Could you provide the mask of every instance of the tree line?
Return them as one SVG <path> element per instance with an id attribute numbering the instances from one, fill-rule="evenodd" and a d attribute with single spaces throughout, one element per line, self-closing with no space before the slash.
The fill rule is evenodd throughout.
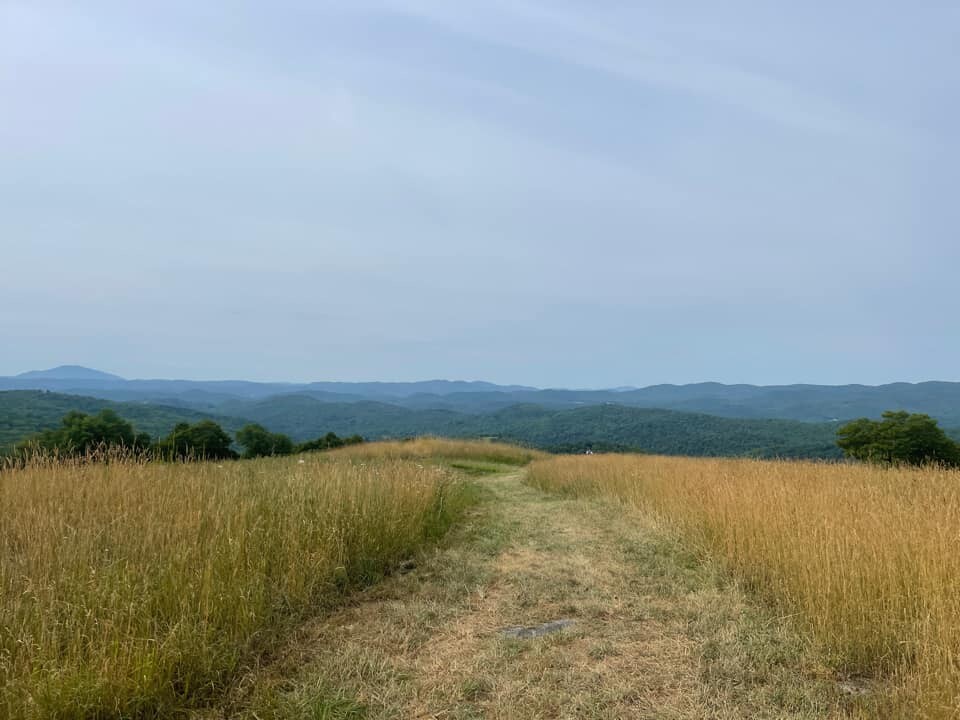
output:
<path id="1" fill-rule="evenodd" d="M 288 455 L 298 453 L 333 449 L 364 442 L 364 438 L 358 435 L 341 438 L 333 432 L 303 443 L 296 443 L 287 435 L 271 432 L 259 424 L 252 423 L 239 428 L 234 438 L 213 420 L 203 420 L 192 424 L 184 422 L 176 424 L 169 434 L 154 440 L 148 433 L 137 432 L 132 424 L 110 409 L 105 409 L 93 415 L 73 410 L 62 417 L 60 426 L 37 434 L 15 445 L 13 457 L 24 458 L 38 454 L 56 455 L 62 457 L 86 456 L 99 451 L 119 449 L 141 455 L 152 455 L 168 459 L 230 459 Z"/>
<path id="2" fill-rule="evenodd" d="M 22 459 L 37 454 L 57 455 L 61 457 L 86 456 L 99 451 L 116 449 L 168 459 L 224 459 L 265 457 L 328 450 L 364 442 L 364 438 L 358 435 L 341 438 L 333 431 L 309 441 L 296 443 L 287 434 L 271 432 L 257 423 L 249 423 L 240 428 L 233 437 L 215 421 L 205 420 L 194 423 L 179 422 L 167 435 L 155 440 L 147 433 L 137 432 L 132 424 L 109 408 L 93 414 L 73 410 L 64 415 L 59 426 L 33 436 L 14 446 L 13 457 Z M 933 464 L 949 467 L 960 467 L 960 445 L 952 440 L 929 415 L 888 410 L 879 421 L 863 418 L 845 424 L 838 429 L 836 443 L 847 459 L 891 465 L 918 465 Z M 608 450 L 624 449 L 611 444 Z"/>

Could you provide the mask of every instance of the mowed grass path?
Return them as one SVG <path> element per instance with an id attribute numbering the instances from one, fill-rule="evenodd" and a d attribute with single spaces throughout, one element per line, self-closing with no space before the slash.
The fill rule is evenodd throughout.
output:
<path id="1" fill-rule="evenodd" d="M 205 720 L 219 717 L 314 719 L 369 718 L 492 718 L 515 720 L 539 718 L 793 718 L 870 717 L 869 699 L 846 693 L 837 676 L 816 661 L 784 620 L 757 609 L 719 572 L 695 558 L 672 535 L 649 520 L 600 499 L 562 499 L 524 484 L 524 470 L 502 468 L 475 480 L 483 498 L 441 545 L 418 556 L 414 567 L 354 596 L 347 607 L 303 625 L 275 661 L 248 675 L 224 705 L 196 716 Z M 508 639 L 499 632 L 507 626 L 534 625 L 559 619 L 574 619 L 575 624 L 562 632 L 531 640 Z M 477 473 L 496 468 L 477 465 Z"/>

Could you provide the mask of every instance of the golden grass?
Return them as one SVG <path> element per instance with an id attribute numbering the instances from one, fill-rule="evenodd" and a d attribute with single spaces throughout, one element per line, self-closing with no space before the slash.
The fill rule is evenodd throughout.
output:
<path id="1" fill-rule="evenodd" d="M 960 472 L 937 469 L 885 469 L 872 466 L 611 455 L 558 458 L 532 463 L 528 481 L 541 489 L 578 495 L 602 493 L 667 520 L 754 591 L 792 616 L 843 673 L 870 676 L 893 675 L 899 687 L 890 711 L 916 717 L 941 718 L 960 716 Z"/>
<path id="2" fill-rule="evenodd" d="M 350 446 L 334 451 L 334 455 L 342 457 L 368 458 L 415 459 L 431 458 L 469 460 L 514 465 L 524 465 L 534 460 L 548 458 L 548 454 L 537 450 L 498 442 L 469 440 L 456 440 L 432 437 L 423 437 L 412 440 L 369 443 Z"/>
<path id="3" fill-rule="evenodd" d="M 702 563 L 653 520 L 602 502 L 561 500 L 522 484 L 522 470 L 486 476 L 479 481 L 482 499 L 437 551 L 422 556 L 415 572 L 396 575 L 364 593 L 363 599 L 307 623 L 274 662 L 245 678 L 240 691 L 202 719 L 303 720 L 360 718 L 377 720 L 498 718 L 502 720 L 668 718 L 672 720 L 815 719 L 840 718 L 850 703 L 793 634 L 747 606 L 743 593 Z M 506 639 L 499 631 L 508 626 L 535 625 L 564 617 L 577 623 L 558 634 L 531 640 Z"/>
<path id="4" fill-rule="evenodd" d="M 374 580 L 448 523 L 462 487 L 448 469 L 385 457 L 361 460 L 347 454 L 237 462 L 185 464 L 49 462 L 0 473 L 0 718 L 164 717 L 221 693 L 243 668 L 268 649 L 282 628 L 327 603 L 345 588 Z"/>

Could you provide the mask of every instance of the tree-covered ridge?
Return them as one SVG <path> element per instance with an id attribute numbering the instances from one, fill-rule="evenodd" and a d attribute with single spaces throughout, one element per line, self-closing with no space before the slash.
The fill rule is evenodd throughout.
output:
<path id="1" fill-rule="evenodd" d="M 499 428 L 503 437 L 557 452 L 610 451 L 637 451 L 668 455 L 821 458 L 840 457 L 834 442 L 835 425 L 776 420 L 743 420 L 672 411 L 606 405 L 562 411 L 550 411 L 531 406 L 517 407 L 489 416 L 489 431 Z"/>
<path id="2" fill-rule="evenodd" d="M 15 445 L 11 453 L 14 462 L 22 462 L 34 456 L 77 457 L 114 456 L 117 452 L 170 460 L 233 459 L 242 456 L 234 448 L 235 443 L 243 448 L 242 457 L 249 459 L 332 449 L 365 442 L 361 435 L 341 438 L 332 432 L 307 442 L 296 444 L 286 435 L 269 431 L 257 424 L 247 424 L 237 431 L 235 439 L 213 420 L 202 420 L 193 424 L 180 422 L 164 437 L 154 440 L 147 433 L 137 432 L 133 425 L 111 409 L 104 409 L 93 416 L 73 409 L 63 417 L 59 426 L 27 437 Z"/>
<path id="3" fill-rule="evenodd" d="M 302 443 L 294 443 L 290 437 L 282 433 L 271 432 L 259 424 L 252 423 L 244 426 L 236 434 L 237 443 L 245 448 L 242 457 L 247 458 L 281 456 L 296 453 L 308 452 L 334 449 L 365 442 L 361 435 L 354 435 L 344 438 L 339 437 L 336 433 L 332 432 Z"/>
<path id="4" fill-rule="evenodd" d="M 234 432 L 247 422 L 242 418 L 208 413 L 184 408 L 137 402 L 114 402 L 97 398 L 32 390 L 0 392 L 0 449 L 9 448 L 29 436 L 58 427 L 66 414 L 73 411 L 94 415 L 107 408 L 132 424 L 138 432 L 145 433 L 154 440 L 169 433 L 179 423 L 195 423 L 204 420 L 213 420 L 230 432 Z"/>
<path id="5" fill-rule="evenodd" d="M 340 434 L 358 433 L 370 439 L 395 438 L 432 434 L 454 437 L 493 437 L 556 452 L 611 451 L 635 450 L 670 455 L 840 458 L 835 442 L 836 423 L 804 423 L 796 421 L 735 419 L 690 413 L 613 405 L 590 406 L 574 409 L 552 409 L 534 405 L 517 405 L 493 413 L 472 414 L 441 410 L 411 410 L 382 402 L 332 403 L 301 395 L 286 395 L 241 405 L 246 416 L 272 430 L 285 433 L 296 439 L 317 434 L 330 427 Z"/>
<path id="6" fill-rule="evenodd" d="M 327 435 L 342 439 L 361 436 L 369 439 L 402 438 L 429 434 L 463 438 L 494 437 L 556 452 L 611 451 L 629 450 L 672 455 L 807 458 L 840 458 L 841 452 L 836 443 L 838 423 L 808 423 L 786 420 L 742 419 L 608 404 L 574 409 L 553 409 L 532 405 L 518 405 L 487 414 L 460 413 L 447 410 L 414 410 L 380 402 L 332 403 L 301 395 L 284 395 L 238 405 L 244 416 L 219 415 L 142 403 L 115 403 L 91 398 L 30 391 L 0 392 L 0 446 L 9 448 L 24 437 L 59 426 L 62 417 L 73 410 L 93 414 L 109 408 L 155 441 L 168 436 L 180 422 L 192 426 L 207 419 L 215 422 L 231 435 L 249 426 L 243 435 L 257 448 L 251 451 L 241 442 L 231 445 L 235 451 L 282 455 L 290 446 L 276 436 L 285 435 L 293 448 L 322 449 L 333 446 Z"/>

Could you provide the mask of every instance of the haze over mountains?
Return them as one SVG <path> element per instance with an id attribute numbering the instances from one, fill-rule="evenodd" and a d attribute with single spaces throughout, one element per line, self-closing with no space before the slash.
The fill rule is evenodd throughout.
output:
<path id="1" fill-rule="evenodd" d="M 855 385 L 831 386 L 801 384 L 778 386 L 730 385 L 707 383 L 593 390 L 542 389 L 526 386 L 443 380 L 398 383 L 388 382 L 360 382 L 267 383 L 229 380 L 209 381 L 151 379 L 129 379 L 79 366 L 62 366 L 48 370 L 32 371 L 10 377 L 0 377 L 0 390 L 45 390 L 125 402 L 138 401 L 246 417 L 265 400 L 282 396 L 299 396 L 315 403 L 337 404 L 378 403 L 414 410 L 437 410 L 473 414 L 489 414 L 517 405 L 532 405 L 552 411 L 610 404 L 639 408 L 653 408 L 744 419 L 784 419 L 808 422 L 836 422 L 862 417 L 878 417 L 884 410 L 899 409 L 930 414 L 947 427 L 960 427 L 960 382 L 895 383 L 877 386 Z"/>

